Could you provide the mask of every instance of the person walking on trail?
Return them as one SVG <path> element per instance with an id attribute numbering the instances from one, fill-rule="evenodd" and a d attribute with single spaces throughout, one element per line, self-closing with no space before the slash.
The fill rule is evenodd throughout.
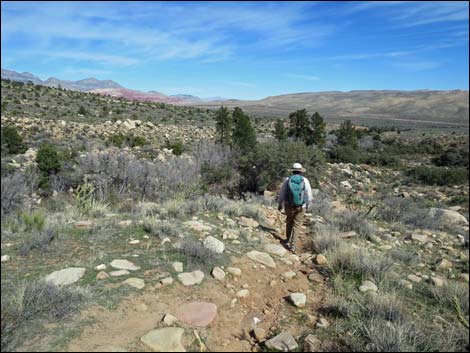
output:
<path id="1" fill-rule="evenodd" d="M 294 163 L 292 169 L 290 169 L 292 175 L 284 180 L 278 196 L 278 208 L 281 212 L 284 205 L 286 217 L 286 244 L 290 251 L 295 252 L 296 248 L 295 244 L 300 234 L 305 212 L 308 208 L 309 203 L 312 201 L 312 191 L 310 183 L 308 179 L 301 174 L 306 171 L 300 163 Z"/>

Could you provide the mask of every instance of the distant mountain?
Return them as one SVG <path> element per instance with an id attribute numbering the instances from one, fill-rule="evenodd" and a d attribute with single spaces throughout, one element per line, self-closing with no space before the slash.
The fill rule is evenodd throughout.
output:
<path id="1" fill-rule="evenodd" d="M 328 92 L 310 92 L 289 94 L 269 97 L 259 100 L 220 100 L 209 102 L 195 103 L 195 105 L 206 108 L 217 109 L 222 105 L 229 108 L 240 107 L 245 111 L 252 114 L 288 117 L 290 113 L 299 109 L 306 109 L 311 114 L 317 111 L 330 122 L 339 122 L 349 119 L 356 123 L 368 125 L 388 125 L 413 126 L 417 124 L 421 126 L 438 126 L 442 125 L 455 126 L 469 126 L 469 90 L 451 90 L 447 91 L 429 90 L 402 91 L 398 90 L 359 90 L 347 92 L 334 91 Z"/>
<path id="2" fill-rule="evenodd" d="M 40 78 L 33 75 L 27 72 L 19 73 L 11 70 L 3 69 L 2 67 L 1 72 L 1 78 L 4 79 L 8 79 L 14 81 L 22 82 L 26 82 L 30 81 L 34 83 L 35 84 L 42 84 L 42 80 Z"/>
<path id="3" fill-rule="evenodd" d="M 159 92 L 154 91 L 148 92 L 144 92 L 136 90 L 132 90 L 124 88 L 104 88 L 102 89 L 96 89 L 89 91 L 91 92 L 114 97 L 122 97 L 127 99 L 143 101 L 160 102 L 164 103 L 179 104 L 177 103 L 183 104 L 189 101 L 181 97 L 169 96 Z"/>
<path id="4" fill-rule="evenodd" d="M 115 88 L 124 88 L 116 82 L 109 80 L 99 80 L 95 78 L 91 78 L 75 81 L 62 80 L 55 78 L 51 77 L 44 81 L 37 77 L 29 73 L 25 72 L 21 74 L 11 70 L 1 69 L 1 78 L 16 81 L 22 82 L 26 82 L 30 81 L 35 84 L 47 86 L 52 87 L 61 87 L 67 89 L 81 91 L 88 91 L 96 89 Z"/>

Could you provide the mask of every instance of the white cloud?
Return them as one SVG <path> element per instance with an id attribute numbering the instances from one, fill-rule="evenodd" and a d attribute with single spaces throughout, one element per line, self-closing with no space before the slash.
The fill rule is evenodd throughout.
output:
<path id="1" fill-rule="evenodd" d="M 307 75 L 297 74 L 287 73 L 283 75 L 283 76 L 296 79 L 300 79 L 310 81 L 316 81 L 320 80 L 320 77 L 311 75 Z"/>

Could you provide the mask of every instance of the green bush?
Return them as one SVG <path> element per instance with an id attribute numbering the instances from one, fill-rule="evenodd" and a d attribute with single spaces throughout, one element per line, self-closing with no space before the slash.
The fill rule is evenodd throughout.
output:
<path id="1" fill-rule="evenodd" d="M 39 170 L 45 175 L 50 175 L 58 172 L 61 168 L 61 162 L 59 156 L 58 150 L 55 146 L 48 143 L 44 143 L 39 149 L 36 157 L 36 161 L 38 165 Z"/>
<path id="2" fill-rule="evenodd" d="M 240 157 L 238 166 L 241 177 L 239 188 L 241 193 L 248 192 L 261 192 L 269 188 L 275 187 L 283 178 L 288 176 L 288 169 L 296 162 L 301 163 L 306 169 L 305 175 L 310 181 L 313 188 L 316 184 L 320 173 L 325 160 L 323 152 L 318 149 L 307 146 L 302 142 L 285 141 L 281 143 L 277 142 L 273 143 L 260 143 L 253 149 Z"/>
<path id="3" fill-rule="evenodd" d="M 16 127 L 12 126 L 1 126 L 1 155 L 10 154 L 19 154 L 24 153 L 27 149 L 27 145 L 23 142 L 22 138 L 19 134 Z"/>
<path id="4" fill-rule="evenodd" d="M 359 151 L 351 146 L 347 145 L 348 146 L 340 146 L 330 151 L 329 152 L 329 157 L 332 162 L 337 162 L 358 164 L 361 163 L 361 155 Z"/>
<path id="5" fill-rule="evenodd" d="M 447 150 L 432 160 L 433 163 L 438 166 L 459 167 L 469 167 L 469 154 L 468 147 L 463 149 L 451 148 Z"/>
<path id="6" fill-rule="evenodd" d="M 147 142 L 144 137 L 140 136 L 128 135 L 118 134 L 114 134 L 108 138 L 107 144 L 109 145 L 113 145 L 119 148 L 121 148 L 124 146 L 133 147 L 140 146 L 144 146 Z"/>
<path id="7" fill-rule="evenodd" d="M 179 141 L 175 141 L 177 142 L 167 144 L 167 148 L 171 149 L 173 154 L 177 156 L 180 156 L 185 150 L 183 143 Z"/>
<path id="8" fill-rule="evenodd" d="M 469 176 L 469 170 L 466 168 L 456 167 L 458 168 L 435 167 L 433 166 L 419 166 L 415 168 L 408 171 L 408 174 L 411 179 L 416 182 L 428 185 L 434 185 L 447 186 L 464 184 L 468 182 Z"/>

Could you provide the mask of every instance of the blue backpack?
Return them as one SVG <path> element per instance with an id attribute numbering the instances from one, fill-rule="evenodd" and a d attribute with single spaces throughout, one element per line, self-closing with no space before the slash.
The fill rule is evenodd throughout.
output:
<path id="1" fill-rule="evenodd" d="M 289 205 L 294 206 L 302 206 L 304 202 L 305 189 L 305 185 L 304 178 L 300 175 L 297 174 L 290 177 L 288 181 L 287 201 Z"/>

